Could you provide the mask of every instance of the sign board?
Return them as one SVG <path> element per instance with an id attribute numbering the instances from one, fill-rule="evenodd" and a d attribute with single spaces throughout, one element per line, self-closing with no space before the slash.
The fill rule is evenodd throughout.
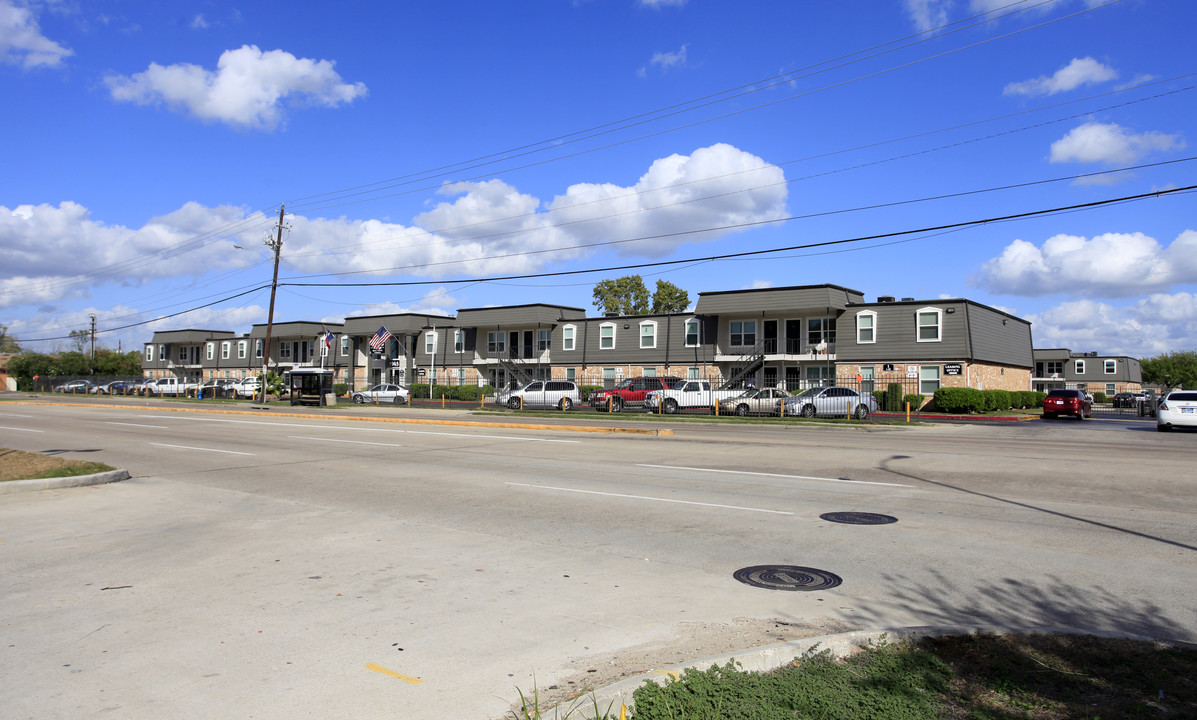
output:
<path id="1" fill-rule="evenodd" d="M 418 368 L 417 371 L 417 375 L 420 377 L 426 377 L 427 373 L 427 369 L 425 368 Z"/>
<path id="2" fill-rule="evenodd" d="M 393 358 L 389 360 L 390 367 L 395 368 L 402 366 L 404 360 L 401 358 Z"/>
<path id="3" fill-rule="evenodd" d="M 944 363 L 944 375 L 962 375 L 962 363 Z"/>
<path id="4" fill-rule="evenodd" d="M 906 377 L 909 379 L 916 379 L 919 377 L 919 373 L 918 366 L 912 365 L 906 366 Z"/>
<path id="5" fill-rule="evenodd" d="M 892 372 L 896 369 L 895 368 L 893 364 L 883 364 L 883 372 Z"/>

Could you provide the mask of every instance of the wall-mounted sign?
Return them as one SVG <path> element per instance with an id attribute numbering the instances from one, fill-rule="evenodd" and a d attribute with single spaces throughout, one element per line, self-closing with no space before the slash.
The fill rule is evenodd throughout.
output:
<path id="1" fill-rule="evenodd" d="M 397 368 L 402 366 L 404 361 L 402 358 L 393 358 L 389 360 L 389 366 L 393 368 Z"/>
<path id="2" fill-rule="evenodd" d="M 893 364 L 883 364 L 883 372 L 894 372 L 895 368 Z"/>
<path id="3" fill-rule="evenodd" d="M 425 368 L 418 368 L 417 371 L 417 375 L 420 377 L 426 377 L 427 373 L 427 369 Z"/>
<path id="4" fill-rule="evenodd" d="M 906 367 L 906 377 L 909 379 L 916 379 L 919 377 L 919 373 L 918 366 L 911 365 Z"/>
<path id="5" fill-rule="evenodd" d="M 962 375 L 962 363 L 944 363 L 944 375 Z"/>

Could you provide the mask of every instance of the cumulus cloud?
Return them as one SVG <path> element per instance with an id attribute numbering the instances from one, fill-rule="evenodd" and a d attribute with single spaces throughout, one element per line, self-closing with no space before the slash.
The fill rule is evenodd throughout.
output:
<path id="1" fill-rule="evenodd" d="M 9 0 L 0 0 L 0 62 L 17 65 L 27 69 L 43 66 L 52 67 L 60 65 L 63 59 L 70 56 L 73 52 L 43 35 L 36 16 L 31 8 L 18 6 Z"/>
<path id="2" fill-rule="evenodd" d="M 1185 143 L 1181 136 L 1154 132 L 1136 134 L 1116 124 L 1089 122 L 1074 129 L 1051 145 L 1050 161 L 1054 163 L 1066 162 L 1116 164 L 1132 163 L 1153 152 L 1185 148 Z"/>
<path id="3" fill-rule="evenodd" d="M 1040 248 L 1019 238 L 1007 246 L 1000 256 L 985 263 L 974 282 L 992 292 L 1033 297 L 1056 294 L 1071 295 L 1095 295 L 1105 297 L 1127 297 L 1168 290 L 1172 285 L 1197 282 L 1197 231 L 1185 230 L 1166 248 L 1154 239 L 1142 233 L 1107 233 L 1090 239 L 1069 235 L 1059 235 L 1049 238 Z"/>
<path id="4" fill-rule="evenodd" d="M 1119 76 L 1115 70 L 1090 57 L 1075 59 L 1052 75 L 1008 84 L 1004 89 L 1005 95 L 1024 95 L 1028 96 L 1051 95 L 1072 90 L 1082 85 L 1097 84 L 1115 79 Z"/>
<path id="5" fill-rule="evenodd" d="M 365 96 L 367 89 L 363 83 L 345 83 L 334 69 L 333 61 L 298 58 L 283 50 L 261 51 L 257 46 L 247 45 L 221 54 L 214 72 L 193 64 L 159 65 L 153 62 L 146 71 L 129 76 L 114 75 L 104 78 L 113 99 L 144 105 L 161 103 L 173 110 L 186 112 L 206 121 L 224 122 L 237 127 L 268 130 L 277 127 L 282 120 L 285 106 L 312 105 L 335 107 Z"/>
<path id="6" fill-rule="evenodd" d="M 948 23 L 948 12 L 952 4 L 951 0 L 904 0 L 904 5 L 907 13 L 919 31 L 924 32 L 943 26 Z"/>
<path id="7" fill-rule="evenodd" d="M 665 71 L 676 66 L 685 66 L 687 55 L 687 45 L 683 44 L 680 49 L 674 52 L 656 52 L 649 62 Z"/>
<path id="8" fill-rule="evenodd" d="M 1197 296 L 1186 291 L 1172 294 L 1152 294 L 1130 305 L 1122 306 L 1087 299 L 1064 302 L 1043 312 L 1024 316 L 1032 323 L 1032 333 L 1036 347 L 1066 347 L 1079 352 L 1090 351 L 1139 357 L 1149 357 L 1174 350 L 1197 348 Z"/>

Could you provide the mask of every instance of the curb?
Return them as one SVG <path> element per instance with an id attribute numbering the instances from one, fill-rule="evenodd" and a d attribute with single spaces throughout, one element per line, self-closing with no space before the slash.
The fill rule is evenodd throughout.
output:
<path id="1" fill-rule="evenodd" d="M 1197 649 L 1197 644 L 1178 641 L 1162 641 L 1150 637 L 1129 633 L 1090 630 L 1072 627 L 996 626 L 911 626 L 842 633 L 802 639 L 751 648 L 710 657 L 664 668 L 650 670 L 583 694 L 592 694 L 600 709 L 609 707 L 611 712 L 619 713 L 616 707 L 633 705 L 633 692 L 647 681 L 662 685 L 677 680 L 686 669 L 706 670 L 713 665 L 722 666 L 734 661 L 743 671 L 768 672 L 788 665 L 808 652 L 829 650 L 834 658 L 840 658 L 860 652 L 866 646 L 881 641 L 912 642 L 928 637 L 981 634 L 999 635 L 1032 633 L 1084 635 L 1155 642 L 1174 647 Z M 587 697 L 586 704 L 590 705 L 592 699 Z"/>
<path id="2" fill-rule="evenodd" d="M 68 477 L 18 480 L 0 482 L 0 495 L 75 487 L 81 487 L 122 481 L 130 478 L 128 471 L 123 469 L 94 474 Z"/>

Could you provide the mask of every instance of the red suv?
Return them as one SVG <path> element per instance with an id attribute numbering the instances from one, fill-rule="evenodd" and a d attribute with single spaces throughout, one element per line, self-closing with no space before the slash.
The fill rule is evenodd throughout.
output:
<path id="1" fill-rule="evenodd" d="M 1044 419 L 1055 418 L 1062 414 L 1075 415 L 1078 419 L 1083 420 L 1088 417 L 1092 417 L 1092 407 L 1087 395 L 1081 390 L 1057 389 L 1050 391 L 1044 400 L 1042 416 Z"/>
<path id="2" fill-rule="evenodd" d="M 619 412 L 625 407 L 643 407 L 647 394 L 653 391 L 671 389 L 684 381 L 678 377 L 648 377 L 628 378 L 613 388 L 599 391 L 592 393 L 589 398 L 589 403 L 595 411 L 604 411 Z"/>

